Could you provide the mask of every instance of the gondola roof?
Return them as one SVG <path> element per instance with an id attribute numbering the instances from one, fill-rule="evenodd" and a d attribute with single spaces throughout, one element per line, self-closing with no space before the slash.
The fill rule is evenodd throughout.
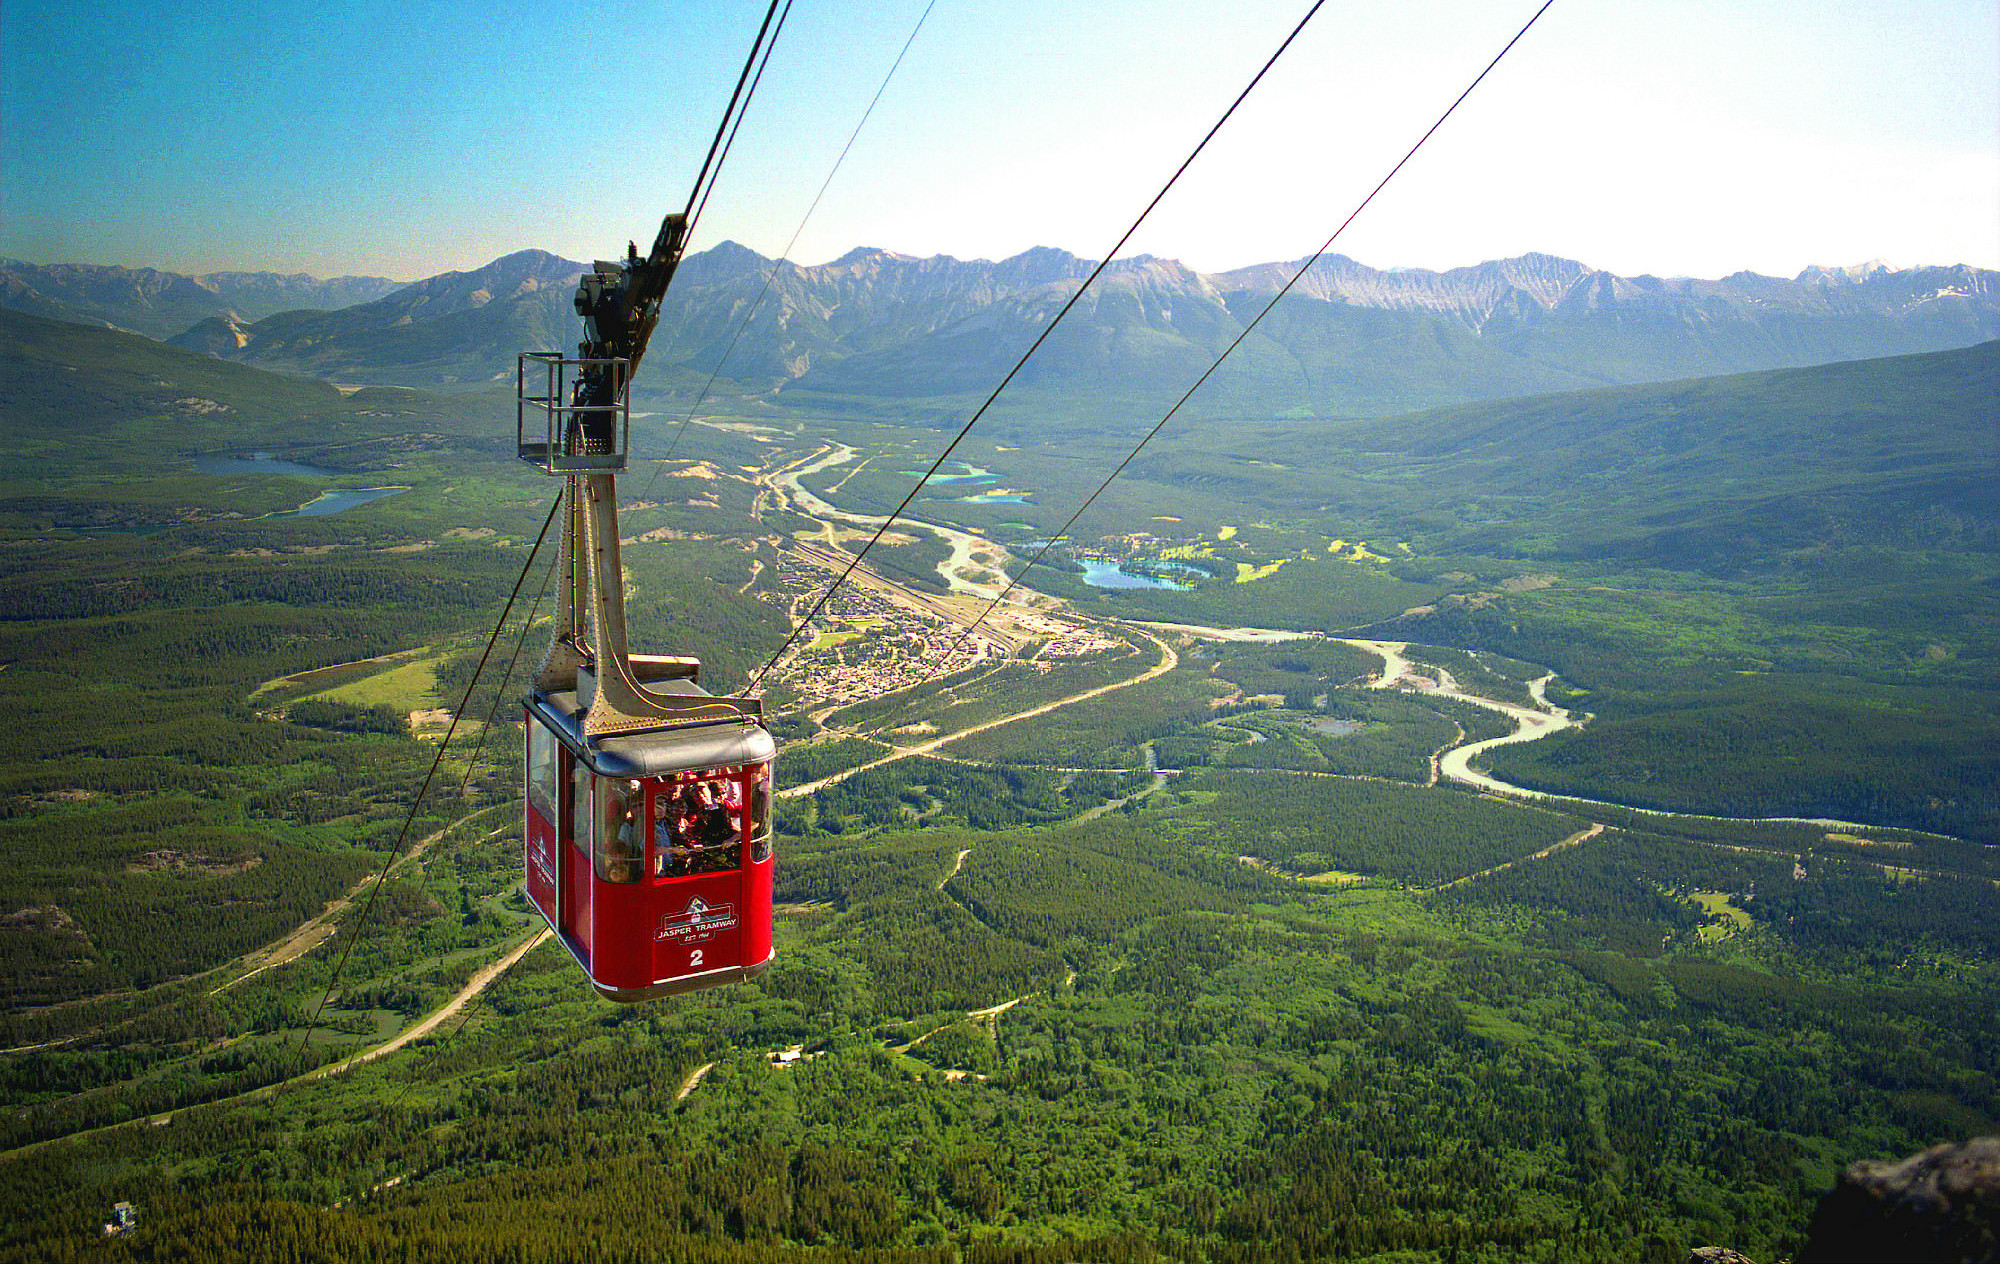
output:
<path id="1" fill-rule="evenodd" d="M 643 778 L 771 760 L 776 752 L 774 738 L 758 723 L 739 717 L 661 725 L 591 740 L 585 737 L 582 726 L 586 711 L 574 689 L 535 693 L 529 707 L 574 752 L 583 757 L 599 775 L 623 778 Z M 676 679 L 648 683 L 648 689 L 658 693 L 697 697 L 713 696 L 690 680 Z"/>

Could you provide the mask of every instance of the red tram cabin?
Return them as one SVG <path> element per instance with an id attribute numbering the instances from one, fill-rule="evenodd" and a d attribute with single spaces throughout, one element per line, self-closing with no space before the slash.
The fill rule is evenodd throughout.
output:
<path id="1" fill-rule="evenodd" d="M 641 1001 L 754 978 L 772 964 L 772 762 L 776 749 L 756 698 L 717 698 L 699 686 L 696 658 L 632 655 L 628 649 L 615 478 L 627 465 L 630 377 L 645 349 L 684 243 L 686 218 L 669 213 L 646 257 L 630 245 L 623 261 L 599 261 L 579 282 L 574 304 L 586 332 L 577 356 L 525 351 L 517 359 L 517 449 L 522 460 L 565 481 L 552 640 L 525 705 L 525 884 L 528 895 L 601 994 L 619 1002 Z"/>
<path id="2" fill-rule="evenodd" d="M 576 691 L 537 691 L 527 699 L 525 872 L 528 895 L 603 996 L 621 1002 L 642 1001 L 753 978 L 770 968 L 772 952 L 772 736 L 755 718 L 745 717 L 586 739 Z M 664 682 L 674 693 L 708 696 L 689 680 Z"/>

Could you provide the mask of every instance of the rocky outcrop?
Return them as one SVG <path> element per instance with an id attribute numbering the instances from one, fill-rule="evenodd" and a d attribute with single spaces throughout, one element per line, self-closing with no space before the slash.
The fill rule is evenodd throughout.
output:
<path id="1" fill-rule="evenodd" d="M 1857 1162 L 1844 1169 L 1834 1190 L 1823 1198 L 1810 1226 L 1808 1247 L 1797 1258 L 1796 1264 L 1984 1264 L 2000 1261 L 2000 1135 L 1956 1145 L 1941 1145 L 1899 1162 Z"/>
<path id="2" fill-rule="evenodd" d="M 217 316 L 201 321 L 183 333 L 167 340 L 168 344 L 197 353 L 222 358 L 230 358 L 249 342 L 249 334 L 242 324 L 226 316 Z"/>
<path id="3" fill-rule="evenodd" d="M 1842 1172 L 1834 1189 L 1822 1198 L 1810 1226 L 1808 1245 L 1790 1264 L 1995 1264 L 2000 1261 L 2000 1135 L 1938 1146 L 1898 1162 L 1855 1162 Z M 1750 1258 L 1729 1247 L 1704 1246 L 1691 1248 L 1685 1264 L 1755 1264 Z"/>

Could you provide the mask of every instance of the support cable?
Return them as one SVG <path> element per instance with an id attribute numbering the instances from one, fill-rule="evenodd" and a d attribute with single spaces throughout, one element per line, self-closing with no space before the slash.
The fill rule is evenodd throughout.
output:
<path id="1" fill-rule="evenodd" d="M 957 642 L 912 689 L 920 688 L 934 677 L 943 664 L 953 656 L 1055 544 L 1062 540 L 1080 517 L 1194 395 L 1321 257 L 1333 243 L 1403 168 L 1551 6 L 1555 0 L 1544 0 L 1543 4 L 1383 178 L 1331 233 L 1317 251 L 1310 255 L 1237 336 L 1066 521 L 1003 588 L 992 599 L 973 623 L 967 626 Z"/>
<path id="2" fill-rule="evenodd" d="M 742 103 L 728 129 L 728 137 L 715 161 L 714 173 L 688 218 L 684 239 L 691 239 L 695 227 L 719 178 L 721 167 L 726 161 L 769 61 L 792 5 L 792 0 L 785 0 L 784 6 L 756 65 L 756 70 L 743 97 Z"/>
<path id="3" fill-rule="evenodd" d="M 949 444 L 816 602 L 745 691 L 752 693 L 818 613 L 911 502 L 1003 392 L 1140 227 L 1320 10 L 1326 0 L 1315 0 L 1310 9 L 1149 202 L 1038 335 Z"/>
<path id="4" fill-rule="evenodd" d="M 495 691 L 494 698 L 481 729 L 455 797 L 463 799 L 490 731 L 506 698 L 506 693 L 526 644 L 528 636 L 538 617 L 540 607 L 549 590 L 558 558 L 553 556 L 545 569 L 542 586 L 528 612 L 521 629 L 516 645 Z"/>
<path id="5" fill-rule="evenodd" d="M 758 61 L 760 50 L 779 10 L 780 0 L 772 0 L 725 110 L 724 114 L 690 192 L 683 216 L 688 219 L 690 229 L 705 182 L 709 181 L 712 169 L 718 177 L 720 167 L 719 152 L 723 149 L 726 136 L 730 134 L 732 117 L 736 114 L 740 100 L 747 109 L 746 86 Z"/>
<path id="6" fill-rule="evenodd" d="M 462 799 L 485 742 L 488 732 L 497 716 L 525 645 L 528 632 L 536 621 L 541 603 L 546 598 L 557 559 L 553 558 L 545 570 L 543 584 L 528 612 L 515 648 L 495 694 L 495 700 L 489 711 L 456 796 Z M 436 1043 L 441 1046 L 451 1043 L 467 1023 L 478 1005 L 479 997 L 469 997 L 458 1022 L 448 1034 Z M 387 1108 L 392 1112 L 399 1106 L 418 1081 L 412 1077 Z M 491 983 L 498 983 L 500 976 L 496 976 Z"/>
<path id="7" fill-rule="evenodd" d="M 708 398 L 721 371 L 771 287 L 778 269 L 786 260 L 841 168 L 859 136 L 923 27 L 937 0 L 930 0 L 831 167 L 818 191 L 764 278 L 762 286 L 743 316 L 697 398 L 675 432 L 663 461 L 672 461 L 688 425 Z M 639 498 L 643 500 L 660 476 L 660 468 L 656 467 L 653 479 Z"/>
<path id="8" fill-rule="evenodd" d="M 511 611 L 520 594 L 562 501 L 559 494 L 553 501 L 536 540 L 488 641 L 485 650 L 461 700 L 423 783 L 412 803 L 396 843 L 383 863 L 325 990 L 303 1031 L 298 1052 L 302 1062 L 306 1044 L 339 982 L 349 958 L 366 924 L 390 870 L 403 851 L 421 806 L 435 779 L 462 716 Z"/>

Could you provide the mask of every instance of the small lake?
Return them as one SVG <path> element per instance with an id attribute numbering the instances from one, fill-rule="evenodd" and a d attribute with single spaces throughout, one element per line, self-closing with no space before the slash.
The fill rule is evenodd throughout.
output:
<path id="1" fill-rule="evenodd" d="M 1148 574 L 1137 574 L 1123 570 L 1118 563 L 1080 557 L 1076 562 L 1084 568 L 1083 581 L 1091 586 L 1107 589 L 1135 589 L 1146 588 L 1176 590 L 1185 590 L 1190 586 L 1164 577 Z M 1200 576 L 1208 572 L 1189 564 L 1167 561 L 1150 561 L 1145 564 L 1150 567 L 1175 570 Z"/>
<path id="2" fill-rule="evenodd" d="M 324 516 L 334 514 L 393 495 L 408 489 L 402 488 L 374 488 L 370 489 L 338 489 L 325 492 L 313 501 L 299 507 L 295 512 L 297 516 Z"/>
<path id="3" fill-rule="evenodd" d="M 1000 492 L 974 494 L 955 498 L 924 498 L 919 503 L 941 504 L 1027 504 L 1029 499 L 1023 494 Z"/>
<path id="4" fill-rule="evenodd" d="M 254 452 L 247 454 L 198 454 L 191 458 L 198 473 L 216 475 L 255 474 L 275 474 L 317 479 L 333 478 L 340 472 L 302 462 L 287 460 L 265 452 Z M 264 516 L 328 516 L 409 490 L 403 487 L 329 489 L 295 510 L 284 511 Z"/>
<path id="5" fill-rule="evenodd" d="M 933 473 L 926 481 L 926 485 L 934 483 L 992 481 L 998 477 L 995 473 L 962 461 L 950 461 L 941 470 L 957 467 L 959 473 Z M 902 471 L 905 476 L 913 478 L 924 478 L 924 471 Z"/>

